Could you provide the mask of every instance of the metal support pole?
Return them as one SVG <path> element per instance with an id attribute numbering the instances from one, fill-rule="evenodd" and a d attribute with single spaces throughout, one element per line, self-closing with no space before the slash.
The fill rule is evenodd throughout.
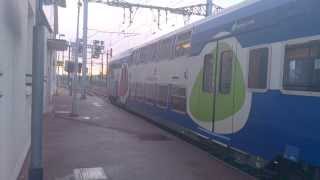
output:
<path id="1" fill-rule="evenodd" d="M 79 62 L 78 64 L 79 44 L 80 44 L 79 37 L 79 21 L 80 11 L 81 3 L 79 0 L 78 4 L 78 8 L 77 23 L 76 41 L 75 56 L 74 70 L 73 75 L 73 83 L 72 81 L 73 88 L 73 92 L 72 111 L 72 115 L 77 116 L 79 112 L 79 100 L 77 96 L 78 86 L 78 70 Z"/>
<path id="2" fill-rule="evenodd" d="M 42 139 L 43 123 L 42 125 L 43 119 L 43 93 L 44 71 L 44 61 L 46 57 L 45 54 L 46 41 L 45 36 L 45 26 L 41 22 L 41 21 L 42 1 L 38 0 L 36 2 L 36 23 L 33 30 L 33 50 L 32 73 L 32 107 L 31 138 L 31 157 L 29 173 L 29 180 L 43 180 L 42 150 Z"/>
<path id="3" fill-rule="evenodd" d="M 92 84 L 93 69 L 93 61 L 91 57 L 91 65 L 90 76 L 90 80 Z"/>
<path id="4" fill-rule="evenodd" d="M 82 81 L 81 86 L 82 84 L 81 93 L 81 97 L 82 99 L 86 99 L 86 95 L 87 79 L 87 43 L 88 19 L 88 0 L 83 0 L 83 53 L 82 57 L 83 61 L 82 66 Z"/>
<path id="5" fill-rule="evenodd" d="M 104 64 L 103 59 L 104 61 L 103 54 L 102 52 L 101 57 L 101 69 L 102 67 L 101 72 L 102 72 L 101 75 L 101 80 L 103 80 L 104 74 Z"/>
<path id="6" fill-rule="evenodd" d="M 106 86 L 108 89 L 108 79 L 109 65 L 109 53 L 107 49 L 106 58 Z"/>
<path id="7" fill-rule="evenodd" d="M 69 95 L 72 96 L 72 90 L 71 86 L 72 88 L 71 83 L 70 76 L 70 72 L 69 70 L 71 69 L 69 69 L 71 61 L 71 45 L 69 45 L 68 48 L 68 67 L 66 68 L 67 70 L 68 75 L 67 86 L 69 90 Z"/>
<path id="8" fill-rule="evenodd" d="M 63 51 L 62 54 L 62 59 L 63 63 L 62 70 L 62 81 L 64 85 L 65 83 L 65 74 L 64 70 L 65 64 L 65 56 L 64 58 L 65 54 L 65 51 Z"/>
<path id="9" fill-rule="evenodd" d="M 212 0 L 207 0 L 206 15 L 206 17 L 212 16 L 212 11 L 213 5 Z"/>

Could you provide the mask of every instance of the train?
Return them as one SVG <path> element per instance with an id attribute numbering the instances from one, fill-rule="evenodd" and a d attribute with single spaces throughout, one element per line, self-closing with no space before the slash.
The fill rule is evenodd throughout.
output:
<path id="1" fill-rule="evenodd" d="M 320 0 L 248 0 L 243 3 L 224 10 L 217 15 L 198 21 L 139 46 L 125 51 L 113 58 L 109 66 L 110 70 L 107 80 L 107 87 L 110 99 L 128 109 L 158 123 L 162 123 L 193 134 L 233 152 L 251 157 L 256 165 L 264 166 L 280 163 L 279 158 L 288 162 L 314 168 L 319 179 L 320 155 L 320 115 Z"/>

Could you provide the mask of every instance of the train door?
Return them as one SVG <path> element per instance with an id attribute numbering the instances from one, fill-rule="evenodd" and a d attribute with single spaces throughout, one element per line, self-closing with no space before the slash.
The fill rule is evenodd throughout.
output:
<path id="1" fill-rule="evenodd" d="M 239 61 L 237 57 L 237 42 L 235 38 L 229 38 L 227 39 L 219 40 L 217 43 L 217 47 L 214 54 L 214 74 L 213 78 L 214 78 L 213 84 L 214 89 L 213 94 L 213 115 L 212 131 L 219 134 L 232 134 L 234 131 L 234 116 L 236 112 L 240 109 L 239 101 L 243 98 L 242 96 L 245 90 L 242 84 L 242 73 Z"/>
<path id="2" fill-rule="evenodd" d="M 242 71 L 237 56 L 237 52 L 240 47 L 235 38 L 229 38 L 212 43 L 206 47 L 204 51 L 208 52 L 203 56 L 203 62 L 201 70 L 193 83 L 192 91 L 190 95 L 189 104 L 189 111 L 194 119 L 201 127 L 221 135 L 228 135 L 234 133 L 234 116 L 240 109 L 243 104 L 245 93 L 244 83 Z"/>
<path id="3" fill-rule="evenodd" d="M 212 43 L 208 44 L 204 51 L 206 52 L 202 57 L 202 62 L 199 69 L 201 69 L 198 73 L 198 71 L 193 72 L 197 75 L 194 81 L 192 81 L 192 90 L 189 99 L 189 111 L 195 121 L 203 128 L 207 130 L 211 131 L 213 126 L 213 110 L 214 108 L 213 103 L 214 95 L 213 97 L 215 73 L 216 66 L 215 68 L 216 63 L 215 58 L 216 60 L 217 41 Z M 192 74 L 192 70 L 197 68 L 190 68 Z"/>

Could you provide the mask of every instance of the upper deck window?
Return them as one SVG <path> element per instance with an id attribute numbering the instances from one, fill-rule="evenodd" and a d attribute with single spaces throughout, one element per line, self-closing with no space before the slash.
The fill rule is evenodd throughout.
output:
<path id="1" fill-rule="evenodd" d="M 320 91 L 320 41 L 308 42 L 310 43 L 291 45 L 286 47 L 286 53 L 284 67 L 284 72 L 283 83 L 284 89 L 288 90 L 307 91 Z"/>
<path id="2" fill-rule="evenodd" d="M 138 64 L 139 62 L 140 56 L 140 52 L 141 51 L 137 50 L 133 52 L 132 56 L 132 60 L 133 64 Z"/>
<path id="3" fill-rule="evenodd" d="M 188 55 L 190 53 L 191 47 L 191 35 L 192 31 L 188 31 L 181 34 L 177 35 L 175 46 L 175 57 L 184 56 Z"/>
<path id="4" fill-rule="evenodd" d="M 159 60 L 163 60 L 167 59 L 167 60 L 171 58 L 172 57 L 174 41 L 176 39 L 173 37 L 172 37 L 162 40 L 158 43 L 157 58 Z"/>
<path id="5" fill-rule="evenodd" d="M 248 86 L 249 88 L 258 89 L 266 89 L 267 87 L 268 64 L 268 48 L 261 48 L 259 49 L 255 49 L 250 51 L 249 60 L 249 67 L 248 82 Z"/>

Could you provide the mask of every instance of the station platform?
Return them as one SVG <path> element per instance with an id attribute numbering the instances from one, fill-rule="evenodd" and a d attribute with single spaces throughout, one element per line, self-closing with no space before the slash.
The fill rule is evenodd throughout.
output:
<path id="1" fill-rule="evenodd" d="M 94 170 L 97 176 L 103 170 L 104 179 L 111 180 L 220 180 L 246 180 L 255 179 L 236 169 L 229 166 L 213 157 L 208 153 L 186 142 L 140 117 L 134 115 L 111 104 L 106 100 L 100 97 L 93 95 L 88 95 L 86 100 L 80 100 L 80 113 L 79 117 L 71 117 L 70 115 L 72 98 L 63 92 L 54 98 L 55 103 L 54 116 L 45 120 L 44 125 L 44 179 L 49 180 L 60 180 L 77 179 L 74 173 L 83 170 Z"/>

